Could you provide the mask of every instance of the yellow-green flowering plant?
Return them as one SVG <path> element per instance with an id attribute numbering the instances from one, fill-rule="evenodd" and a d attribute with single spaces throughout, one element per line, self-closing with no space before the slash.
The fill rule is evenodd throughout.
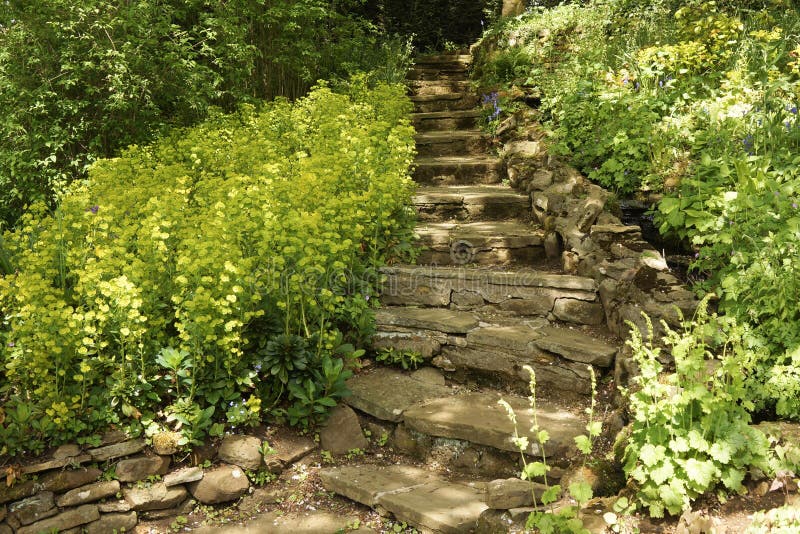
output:
<path id="1" fill-rule="evenodd" d="M 401 86 L 380 85 L 371 88 L 356 78 L 345 95 L 321 86 L 294 103 L 279 100 L 259 110 L 247 106 L 232 116 L 219 115 L 194 128 L 178 131 L 149 147 L 131 147 L 119 158 L 97 161 L 86 182 L 73 188 L 53 215 L 35 206 L 4 239 L 5 250 L 16 271 L 0 277 L 0 360 L 6 373 L 0 376 L 0 454 L 70 439 L 113 422 L 135 429 L 159 420 L 196 442 L 209 428 L 218 432 L 232 401 L 273 414 L 294 414 L 293 422 L 306 425 L 321 417 L 336 398 L 345 394 L 348 358 L 357 353 L 341 334 L 365 319 L 383 261 L 409 247 L 414 223 L 408 207 L 413 186 L 407 172 L 414 156 L 413 129 L 406 120 L 410 105 Z M 269 343 L 280 335 L 303 347 L 303 363 L 280 374 L 263 365 Z"/>

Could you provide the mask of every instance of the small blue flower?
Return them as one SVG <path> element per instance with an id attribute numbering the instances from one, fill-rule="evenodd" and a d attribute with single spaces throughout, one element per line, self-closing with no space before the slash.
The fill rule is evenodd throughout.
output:
<path id="1" fill-rule="evenodd" d="M 799 208 L 798 207 L 798 203 L 797 202 L 793 202 L 792 204 L 792 208 L 795 209 Z"/>
<path id="2" fill-rule="evenodd" d="M 92 212 L 90 213 L 94 214 L 98 213 L 99 209 L 99 207 L 98 205 L 94 205 L 86 209 L 87 212 Z"/>
<path id="3" fill-rule="evenodd" d="M 798 114 L 798 108 L 796 106 L 792 106 L 789 111 L 793 114 Z"/>
<path id="4" fill-rule="evenodd" d="M 7 346 L 12 348 L 15 347 L 15 343 L 12 341 L 13 342 L 8 342 Z"/>

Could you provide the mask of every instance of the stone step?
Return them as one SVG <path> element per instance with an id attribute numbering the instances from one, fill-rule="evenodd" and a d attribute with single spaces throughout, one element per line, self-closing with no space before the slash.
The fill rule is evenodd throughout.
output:
<path id="1" fill-rule="evenodd" d="M 537 382 L 545 393 L 557 392 L 560 397 L 588 395 L 591 391 L 590 364 L 598 370 L 610 368 L 617 350 L 616 345 L 603 339 L 597 334 L 588 334 L 577 328 L 554 326 L 543 318 L 527 319 L 509 315 L 458 311 L 442 308 L 386 307 L 376 313 L 377 332 L 373 340 L 373 349 L 391 349 L 412 351 L 450 374 L 451 378 L 458 381 L 475 381 L 494 387 L 510 388 L 521 393 L 527 392 L 529 376 L 523 366 L 531 366 L 537 374 Z"/>
<path id="2" fill-rule="evenodd" d="M 389 306 L 414 306 L 443 307 L 458 310 L 494 310 L 512 312 L 518 316 L 554 317 L 561 321 L 584 325 L 601 325 L 604 319 L 603 309 L 598 297 L 597 284 L 593 279 L 569 275 L 548 273 L 531 269 L 502 270 L 461 267 L 440 267 L 415 265 L 386 267 L 381 271 L 385 278 L 381 298 L 383 304 Z"/>
<path id="3" fill-rule="evenodd" d="M 485 219 L 502 219 L 525 218 L 530 215 L 531 205 L 529 196 L 517 192 L 506 186 L 452 186 L 448 187 L 420 187 L 413 199 L 420 220 L 427 221 L 445 221 L 449 220 L 474 221 Z"/>
<path id="4" fill-rule="evenodd" d="M 440 157 L 449 156 L 482 155 L 487 153 L 488 147 L 487 140 L 480 130 L 458 130 L 456 131 L 433 131 L 420 133 L 415 136 L 416 146 L 419 157 Z"/>
<path id="5" fill-rule="evenodd" d="M 513 444 L 514 426 L 507 413 L 498 401 L 502 399 L 509 403 L 516 413 L 519 435 L 531 438 L 529 448 L 524 452 L 537 456 L 541 454 L 540 446 L 531 430 L 533 413 L 527 396 L 505 393 L 492 389 L 480 392 L 455 390 L 446 386 L 437 386 L 415 379 L 414 375 L 387 368 L 377 368 L 348 379 L 348 386 L 354 394 L 345 401 L 355 409 L 380 420 L 403 425 L 403 429 L 434 438 L 453 439 L 505 452 L 518 453 L 519 449 Z M 556 463 L 561 463 L 574 453 L 573 437 L 585 432 L 585 416 L 581 413 L 582 402 L 575 404 L 575 414 L 548 401 L 545 392 L 537 390 L 537 417 L 541 428 L 550 432 L 551 438 L 544 446 L 545 454 Z"/>
<path id="6" fill-rule="evenodd" d="M 417 157 L 413 178 L 417 183 L 432 185 L 452 185 L 497 184 L 501 182 L 505 174 L 505 168 L 501 159 L 489 157 L 469 156 L 446 156 L 442 157 Z"/>
<path id="7" fill-rule="evenodd" d="M 415 111 L 423 113 L 443 111 L 462 110 L 469 110 L 474 108 L 478 102 L 478 96 L 471 93 L 463 93 L 456 92 L 452 93 L 448 93 L 428 95 L 417 95 L 410 98 L 415 105 Z"/>
<path id="8" fill-rule="evenodd" d="M 528 223 L 500 221 L 466 223 L 427 223 L 418 225 L 416 232 L 419 237 L 419 244 L 425 247 L 418 258 L 418 264 L 454 265 L 479 264 L 483 265 L 517 263 L 531 265 L 544 262 L 546 258 L 544 247 L 544 231 Z"/>
<path id="9" fill-rule="evenodd" d="M 474 128 L 480 115 L 480 110 L 465 110 L 463 111 L 444 111 L 424 113 L 411 113 L 412 122 L 417 131 L 421 132 L 438 130 L 441 131 L 448 131 Z"/>
<path id="10" fill-rule="evenodd" d="M 433 81 L 448 80 L 461 81 L 466 80 L 468 66 L 453 63 L 455 64 L 447 64 L 431 66 L 415 66 L 409 71 L 406 77 L 409 80 L 418 80 Z"/>
<path id="11" fill-rule="evenodd" d="M 324 488 L 362 504 L 392 514 L 396 519 L 427 532 L 454 534 L 474 532 L 480 515 L 488 509 L 483 489 L 478 486 L 451 482 L 440 476 L 426 470 L 408 465 L 377 466 L 373 465 L 350 465 L 319 470 L 319 475 Z"/>
<path id="12" fill-rule="evenodd" d="M 468 54 L 433 54 L 431 55 L 417 56 L 414 60 L 415 66 L 433 66 L 457 64 L 460 65 L 469 66 L 472 61 L 472 56 Z"/>
<path id="13" fill-rule="evenodd" d="M 473 92 L 473 87 L 471 81 L 461 80 L 418 80 L 407 82 L 412 95 L 432 95 L 452 93 L 464 93 Z"/>

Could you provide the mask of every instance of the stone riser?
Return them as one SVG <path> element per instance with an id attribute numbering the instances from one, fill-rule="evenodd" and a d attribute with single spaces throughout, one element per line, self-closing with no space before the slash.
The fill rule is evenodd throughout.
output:
<path id="1" fill-rule="evenodd" d="M 468 115 L 460 117 L 425 117 L 427 118 L 412 117 L 413 124 L 417 131 L 421 132 L 438 131 L 452 131 L 475 128 L 477 123 L 477 117 Z"/>
<path id="2" fill-rule="evenodd" d="M 389 306 L 424 306 L 441 307 L 462 310 L 495 310 L 512 313 L 516 316 L 531 317 L 553 317 L 561 321 L 575 324 L 596 326 L 604 323 L 605 319 L 602 305 L 595 289 L 575 289 L 537 285 L 535 277 L 520 272 L 518 280 L 511 278 L 496 284 L 485 278 L 467 278 L 445 277 L 438 274 L 436 269 L 418 267 L 410 271 L 395 273 L 388 272 L 382 291 L 381 302 Z M 568 283 L 576 277 L 548 275 L 551 279 L 564 278 Z"/>
<path id="3" fill-rule="evenodd" d="M 409 82 L 411 93 L 418 96 L 431 95 L 439 95 L 451 93 L 467 93 L 472 90 L 471 83 L 467 81 L 452 80 L 446 81 L 423 81 L 413 81 Z"/>
<path id="4" fill-rule="evenodd" d="M 474 97 L 468 97 L 459 95 L 461 98 L 445 98 L 437 100 L 414 100 L 414 111 L 418 113 L 433 113 L 439 111 L 462 111 L 474 108 L 477 103 L 478 99 Z"/>
<path id="5" fill-rule="evenodd" d="M 518 248 L 495 248 L 487 250 L 480 250 L 470 253 L 467 262 L 456 254 L 452 254 L 448 251 L 426 250 L 422 251 L 417 260 L 420 265 L 444 266 L 477 265 L 487 266 L 504 264 L 511 265 L 540 265 L 545 263 L 546 259 L 544 247 L 538 246 L 530 246 Z"/>
<path id="6" fill-rule="evenodd" d="M 418 184 L 439 185 L 488 185 L 501 183 L 504 177 L 501 163 L 448 164 L 429 164 L 419 163 L 413 174 L 413 178 Z"/>
<path id="7" fill-rule="evenodd" d="M 439 81 L 443 80 L 462 81 L 466 80 L 466 69 L 458 68 L 447 69 L 441 68 L 434 69 L 413 69 L 408 73 L 407 78 L 408 80 L 419 81 Z"/>
<path id="8" fill-rule="evenodd" d="M 479 204 L 466 204 L 462 202 L 432 204 L 415 202 L 419 220 L 432 222 L 451 221 L 478 221 L 492 219 L 501 219 L 518 218 L 523 219 L 529 215 L 530 207 L 525 203 L 517 203 L 511 204 L 506 202 Z"/>
<path id="9" fill-rule="evenodd" d="M 475 136 L 463 137 L 454 136 L 453 138 L 431 140 L 426 138 L 418 139 L 416 144 L 418 156 L 424 157 L 469 156 L 484 155 L 488 147 L 486 140 L 484 138 Z"/>

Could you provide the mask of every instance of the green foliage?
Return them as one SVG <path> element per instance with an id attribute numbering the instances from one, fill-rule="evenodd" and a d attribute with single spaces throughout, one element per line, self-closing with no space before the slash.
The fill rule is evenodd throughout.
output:
<path id="1" fill-rule="evenodd" d="M 376 356 L 376 361 L 389 365 L 401 367 L 406 370 L 415 369 L 421 364 L 425 362 L 419 352 L 408 349 L 397 349 L 388 347 L 380 350 Z"/>
<path id="2" fill-rule="evenodd" d="M 760 511 L 753 514 L 752 521 L 745 532 L 747 534 L 791 534 L 800 531 L 800 511 L 796 506 L 788 505 L 784 505 L 783 507 L 775 508 L 768 511 Z"/>
<path id="3" fill-rule="evenodd" d="M 562 489 L 560 485 L 550 485 L 546 474 L 550 471 L 545 452 L 545 445 L 549 440 L 549 433 L 539 426 L 536 408 L 536 378 L 534 370 L 529 366 L 523 366 L 530 376 L 529 387 L 531 394 L 529 398 L 533 420 L 530 430 L 535 436 L 541 456 L 541 461 L 529 462 L 525 454 L 529 447 L 528 436 L 519 436 L 516 415 L 509 403 L 501 399 L 499 403 L 505 410 L 514 427 L 514 434 L 512 441 L 519 451 L 522 466 L 521 479 L 526 480 L 543 479 L 546 488 L 541 497 L 541 505 L 549 509 L 541 509 L 532 489 L 534 511 L 530 513 L 526 523 L 526 528 L 545 534 L 587 534 L 589 531 L 578 516 L 578 510 L 592 498 L 593 492 L 589 483 L 585 481 L 574 481 L 567 489 L 570 496 L 577 501 L 578 506 L 562 506 L 556 509 L 554 505 L 561 497 Z M 593 419 L 596 406 L 596 382 L 593 368 L 589 366 L 592 379 L 592 398 L 591 405 L 586 411 L 589 419 L 586 428 L 588 434 L 575 437 L 576 444 L 583 457 L 584 465 L 591 454 L 594 440 L 601 434 L 602 423 Z"/>
<path id="4" fill-rule="evenodd" d="M 251 425 L 266 414 L 305 426 L 320 420 L 346 391 L 344 383 L 354 359 L 363 354 L 345 341 L 341 331 L 369 327 L 370 295 L 376 294 L 380 265 L 411 247 L 414 216 L 408 206 L 413 185 L 407 174 L 413 155 L 412 129 L 406 117 L 410 107 L 402 86 L 377 85 L 373 90 L 362 77 L 349 83 L 349 94 L 338 94 L 323 85 L 294 104 L 279 100 L 259 111 L 246 107 L 234 115 L 218 115 L 195 128 L 179 131 L 148 147 L 132 147 L 120 158 L 97 161 L 87 182 L 75 185 L 52 216 L 39 206 L 25 215 L 15 231 L 4 234 L 6 250 L 18 271 L 0 278 L 0 360 L 6 373 L 0 376 L 0 394 L 5 418 L 0 433 L 5 452 L 37 449 L 113 423 L 138 431 L 155 423 L 182 432 L 187 444 L 222 431 L 222 424 Z"/>
<path id="5" fill-rule="evenodd" d="M 693 321 L 683 323 L 683 331 L 673 331 L 664 323 L 666 333 L 663 342 L 674 362 L 675 370 L 666 374 L 659 360 L 661 349 L 650 342 L 643 342 L 642 333 L 633 326 L 629 343 L 640 372 L 629 395 L 633 427 L 624 455 L 624 471 L 636 485 L 638 501 L 655 517 L 663 517 L 665 512 L 675 515 L 689 508 L 694 499 L 708 491 L 739 492 L 743 490 L 742 482 L 749 468 L 756 467 L 769 473 L 769 443 L 762 433 L 749 425 L 752 403 L 746 384 L 746 376 L 754 371 L 754 360 L 747 345 L 749 333 L 732 319 L 707 314 L 707 300 L 702 302 Z M 647 337 L 652 340 L 651 326 Z"/>
<path id="6" fill-rule="evenodd" d="M 375 25 L 352 13 L 353 6 L 330 0 L 276 0 L 268 3 L 239 0 L 220 2 L 205 0 L 138 0 L 122 3 L 105 0 L 44 0 L 30 3 L 16 0 L 0 5 L 0 104 L 4 111 L 0 125 L 0 220 L 13 225 L 26 206 L 40 200 L 55 208 L 70 181 L 85 177 L 87 167 L 98 158 L 116 156 L 125 146 L 149 142 L 169 127 L 191 125 L 206 117 L 216 105 L 232 111 L 239 103 L 284 96 L 296 99 L 306 93 L 318 79 L 345 79 L 359 71 L 369 72 L 373 81 L 400 82 L 409 64 L 410 48 L 406 37 L 383 35 Z"/>
<path id="7" fill-rule="evenodd" d="M 366 4 L 371 16 L 391 32 L 414 36 L 416 49 L 442 51 L 450 44 L 462 46 L 471 44 L 480 34 L 484 27 L 497 18 L 502 4 L 502 0 L 381 0 Z"/>
<path id="8" fill-rule="evenodd" d="M 523 16 L 494 25 L 483 36 L 474 71 L 482 85 L 501 90 L 509 85 L 542 92 L 542 119 L 551 132 L 551 149 L 567 158 L 593 180 L 624 195 L 652 192 L 664 193 L 654 219 L 661 230 L 693 247 L 697 257 L 692 269 L 700 274 L 699 292 L 718 294 L 722 311 L 753 328 L 752 348 L 758 363 L 748 378 L 757 406 L 775 410 L 781 416 L 800 419 L 798 355 L 800 348 L 800 312 L 796 303 L 800 297 L 800 240 L 798 152 L 800 148 L 800 64 L 796 36 L 800 30 L 800 17 L 792 4 L 783 0 L 745 2 L 685 0 L 616 0 L 566 4 L 549 9 L 532 9 Z"/>

